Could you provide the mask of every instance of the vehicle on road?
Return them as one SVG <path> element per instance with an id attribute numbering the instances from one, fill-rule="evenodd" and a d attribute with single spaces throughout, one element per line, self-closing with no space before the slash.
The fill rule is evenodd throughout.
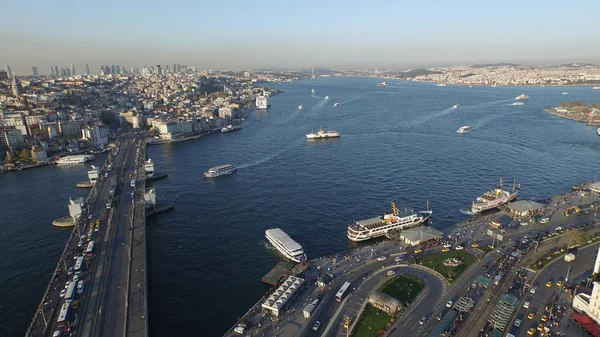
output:
<path id="1" fill-rule="evenodd" d="M 421 318 L 419 322 L 420 325 L 422 325 L 426 322 L 427 318 L 427 316 L 426 318 L 425 316 Z"/>
<path id="2" fill-rule="evenodd" d="M 548 223 L 550 219 L 547 217 L 540 219 L 540 223 Z"/>
<path id="3" fill-rule="evenodd" d="M 414 250 L 414 253 L 417 254 L 421 253 L 423 250 L 420 248 L 418 248 Z"/>
<path id="4" fill-rule="evenodd" d="M 313 326 L 312 329 L 313 331 L 317 331 L 320 326 L 321 322 L 320 324 L 320 321 L 316 321 Z"/>
<path id="5" fill-rule="evenodd" d="M 399 256 L 395 257 L 394 261 L 396 262 L 400 262 L 404 260 L 404 257 L 402 256 Z"/>
<path id="6" fill-rule="evenodd" d="M 479 246 L 479 244 L 478 243 L 475 243 L 471 244 L 471 247 L 474 248 L 478 248 Z"/>
<path id="7" fill-rule="evenodd" d="M 88 215 L 88 219 L 92 219 L 94 217 L 91 215 L 92 214 Z"/>
<path id="8" fill-rule="evenodd" d="M 552 287 L 552 283 L 553 282 L 549 281 L 546 283 L 546 287 L 551 288 Z"/>
<path id="9" fill-rule="evenodd" d="M 243 323 L 240 323 L 235 327 L 234 332 L 240 334 L 244 334 L 245 330 L 246 330 L 247 324 Z"/>
<path id="10" fill-rule="evenodd" d="M 527 317 L 529 318 L 527 319 L 533 320 L 535 316 L 534 313 L 529 313 Z"/>
<path id="11" fill-rule="evenodd" d="M 436 317 L 436 320 L 441 321 L 441 320 L 443 317 L 443 313 L 439 313 Z"/>
<path id="12" fill-rule="evenodd" d="M 529 335 L 533 335 L 532 336 L 536 333 L 536 329 L 532 328 L 531 328 L 527 330 L 527 334 Z"/>
<path id="13" fill-rule="evenodd" d="M 523 322 L 519 319 L 517 319 L 514 324 L 515 327 L 520 327 L 520 326 L 522 323 Z"/>
<path id="14" fill-rule="evenodd" d="M 448 248 L 444 248 L 443 247 L 442 252 L 446 253 L 444 252 L 448 252 L 451 250 Z"/>
<path id="15" fill-rule="evenodd" d="M 349 283 L 351 282 L 345 282 L 340 289 L 336 294 L 336 301 L 340 303 L 344 296 L 351 284 Z"/>
<path id="16" fill-rule="evenodd" d="M 531 302 L 527 301 L 523 304 L 523 307 L 527 309 L 528 308 L 530 307 L 530 303 Z"/>
<path id="17" fill-rule="evenodd" d="M 541 317 L 541 321 L 543 322 L 547 322 L 548 319 L 546 315 L 544 315 Z"/>
<path id="18" fill-rule="evenodd" d="M 532 288 L 531 286 L 530 293 L 535 294 L 537 290 L 538 287 L 537 286 L 533 286 Z"/>
<path id="19" fill-rule="evenodd" d="M 67 291 L 67 289 L 65 288 L 63 289 L 62 289 L 59 295 L 60 298 L 63 298 L 65 295 Z"/>
<path id="20" fill-rule="evenodd" d="M 395 271 L 391 270 L 387 272 L 388 277 L 389 276 L 391 276 L 395 275 Z"/>
<path id="21" fill-rule="evenodd" d="M 453 304 L 453 301 L 451 300 L 449 300 L 446 305 L 446 307 L 450 308 Z"/>
<path id="22" fill-rule="evenodd" d="M 556 282 L 556 286 L 558 287 L 562 287 L 563 286 L 563 282 L 559 280 L 559 281 Z"/>
<path id="23" fill-rule="evenodd" d="M 384 256 L 380 256 L 376 259 L 379 261 L 383 261 L 388 257 Z"/>
<path id="24" fill-rule="evenodd" d="M 447 243 L 446 242 L 443 246 L 443 248 L 450 248 L 453 246 L 451 244 Z"/>
<path id="25" fill-rule="evenodd" d="M 455 250 L 462 250 L 465 248 L 461 245 L 459 245 L 455 247 Z"/>
<path id="26" fill-rule="evenodd" d="M 557 226 L 559 227 L 555 227 L 557 228 L 554 230 L 559 231 L 563 230 L 563 227 L 561 226 Z"/>
<path id="27" fill-rule="evenodd" d="M 107 209 L 110 209 L 111 207 L 111 203 L 107 203 L 106 206 Z"/>
<path id="28" fill-rule="evenodd" d="M 133 178 L 130 183 L 131 187 L 135 187 L 135 181 Z"/>

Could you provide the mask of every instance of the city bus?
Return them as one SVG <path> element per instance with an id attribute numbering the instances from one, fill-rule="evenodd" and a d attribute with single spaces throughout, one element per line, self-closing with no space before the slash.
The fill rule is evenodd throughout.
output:
<path id="1" fill-rule="evenodd" d="M 93 252 L 94 242 L 93 240 L 89 242 L 86 250 L 86 254 L 89 256 L 91 256 L 92 252 Z"/>
<path id="2" fill-rule="evenodd" d="M 70 300 L 73 299 L 74 295 L 74 292 L 76 288 L 76 282 L 71 282 L 68 287 L 66 292 L 65 297 L 66 300 Z"/>
<path id="3" fill-rule="evenodd" d="M 336 301 L 341 302 L 341 301 L 351 284 L 350 282 L 345 282 L 340 289 L 336 294 Z"/>
<path id="4" fill-rule="evenodd" d="M 62 305 L 57 321 L 59 329 L 60 328 L 66 327 L 68 322 L 67 322 L 69 311 L 69 309 L 71 301 L 67 301 Z"/>
<path id="5" fill-rule="evenodd" d="M 74 271 L 77 272 L 81 271 L 82 264 L 84 260 L 83 256 L 79 256 L 81 257 L 77 257 L 76 262 L 74 267 Z"/>

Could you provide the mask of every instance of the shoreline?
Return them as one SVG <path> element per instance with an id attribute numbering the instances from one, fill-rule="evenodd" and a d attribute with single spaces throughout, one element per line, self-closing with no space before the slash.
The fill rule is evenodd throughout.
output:
<path id="1" fill-rule="evenodd" d="M 589 123 L 589 117 L 585 114 L 581 115 L 583 114 L 576 115 L 560 113 L 561 112 L 556 111 L 556 107 L 553 107 L 549 108 L 545 108 L 544 111 L 554 116 L 574 121 L 584 123 L 588 126 L 600 126 L 600 122 L 593 123 Z"/>

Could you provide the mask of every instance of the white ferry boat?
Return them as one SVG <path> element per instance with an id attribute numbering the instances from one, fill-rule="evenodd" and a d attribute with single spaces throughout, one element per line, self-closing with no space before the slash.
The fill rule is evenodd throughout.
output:
<path id="1" fill-rule="evenodd" d="M 433 212 L 429 210 L 416 213 L 412 209 L 406 208 L 399 211 L 396 207 L 395 203 L 392 202 L 392 212 L 384 214 L 383 218 L 379 217 L 357 221 L 349 226 L 348 225 L 347 236 L 350 241 L 357 242 L 379 237 L 384 236 L 391 230 L 401 230 L 419 226 L 426 222 Z"/>
<path id="2" fill-rule="evenodd" d="M 265 96 L 261 95 L 256 97 L 256 102 L 255 102 L 257 110 L 264 110 L 268 108 L 268 98 Z"/>
<path id="3" fill-rule="evenodd" d="M 460 104 L 455 104 L 454 106 L 453 104 L 453 109 L 456 109 L 460 107 Z"/>
<path id="4" fill-rule="evenodd" d="M 500 184 L 498 188 L 485 192 L 484 194 L 477 198 L 477 200 L 472 202 L 472 209 L 471 209 L 473 213 L 480 213 L 484 211 L 498 207 L 508 203 L 516 198 L 518 194 L 518 189 L 515 179 L 514 185 L 511 191 L 503 190 L 502 183 L 502 179 L 500 179 Z"/>
<path id="5" fill-rule="evenodd" d="M 303 107 L 304 106 L 300 105 L 298 107 L 299 110 L 303 109 Z"/>
<path id="6" fill-rule="evenodd" d="M 241 125 L 236 125 L 234 126 L 230 124 L 230 125 L 226 126 L 228 127 L 221 128 L 221 132 L 224 133 L 225 133 L 238 130 L 241 129 Z"/>
<path id="7" fill-rule="evenodd" d="M 470 131 L 471 131 L 469 126 L 461 126 L 457 131 L 457 133 L 462 134 L 466 133 Z"/>
<path id="8" fill-rule="evenodd" d="M 600 87 L 593 87 L 592 90 L 600 90 Z"/>
<path id="9" fill-rule="evenodd" d="M 513 103 L 512 105 L 516 106 L 520 106 L 524 105 L 524 102 L 520 102 L 520 101 L 518 102 L 513 102 Z"/>
<path id="10" fill-rule="evenodd" d="M 329 98 L 329 96 L 325 96 L 325 98 L 323 99 L 328 100 Z"/>
<path id="11" fill-rule="evenodd" d="M 72 156 L 67 156 L 63 157 L 56 161 L 56 164 L 61 165 L 68 165 L 79 164 L 84 163 L 91 160 L 93 160 L 96 158 L 92 155 L 70 155 Z"/>
<path id="12" fill-rule="evenodd" d="M 570 93 L 566 92 L 563 92 L 562 95 L 567 95 Z"/>
<path id="13" fill-rule="evenodd" d="M 522 100 L 529 99 L 530 97 L 524 94 L 522 94 L 514 98 L 517 100 Z"/>
<path id="14" fill-rule="evenodd" d="M 265 236 L 270 243 L 283 255 L 287 258 L 295 262 L 301 263 L 306 261 L 306 256 L 303 250 L 302 246 L 288 236 L 285 232 L 278 228 L 270 229 L 265 231 Z"/>
<path id="15" fill-rule="evenodd" d="M 340 103 L 339 102 L 335 102 L 337 103 L 334 103 L 333 107 L 339 107 Z"/>
<path id="16" fill-rule="evenodd" d="M 318 139 L 335 138 L 340 137 L 340 132 L 339 132 L 332 130 L 327 131 L 323 131 L 322 126 L 321 126 L 320 130 L 316 133 L 313 132 L 309 134 L 306 134 L 306 138 L 309 139 Z"/>
<path id="17" fill-rule="evenodd" d="M 315 93 L 315 89 L 313 87 L 311 90 L 311 93 Z"/>
<path id="18" fill-rule="evenodd" d="M 207 178 L 212 178 L 224 175 L 232 174 L 236 172 L 237 168 L 236 166 L 230 164 L 226 164 L 226 165 L 219 166 L 211 168 L 206 172 L 204 173 L 204 177 Z"/>
<path id="19" fill-rule="evenodd" d="M 438 83 L 437 86 L 441 87 L 445 87 L 447 85 L 443 83 Z"/>

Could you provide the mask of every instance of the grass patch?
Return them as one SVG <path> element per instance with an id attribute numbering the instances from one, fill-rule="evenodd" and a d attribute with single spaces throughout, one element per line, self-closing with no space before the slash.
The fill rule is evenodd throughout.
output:
<path id="1" fill-rule="evenodd" d="M 438 272 L 443 276 L 450 282 L 451 282 L 455 279 L 477 259 L 470 254 L 463 250 L 459 251 L 454 251 L 447 253 L 441 253 L 428 256 L 424 258 L 419 263 L 424 266 L 432 269 Z M 449 267 L 444 265 L 443 262 L 445 260 L 453 257 L 458 258 L 464 263 L 456 267 Z"/>
<path id="2" fill-rule="evenodd" d="M 386 314 L 386 313 L 375 308 L 369 304 L 367 304 L 353 332 L 352 336 L 357 337 L 374 337 L 379 335 L 379 331 L 383 329 L 387 331 L 388 327 L 388 323 L 391 323 L 392 318 Z"/>
<path id="3" fill-rule="evenodd" d="M 411 303 L 412 301 L 420 292 L 423 289 L 424 285 L 421 280 L 415 277 L 406 275 L 402 275 L 391 280 L 387 282 L 382 286 L 380 291 L 397 299 L 406 307 L 406 302 Z"/>

